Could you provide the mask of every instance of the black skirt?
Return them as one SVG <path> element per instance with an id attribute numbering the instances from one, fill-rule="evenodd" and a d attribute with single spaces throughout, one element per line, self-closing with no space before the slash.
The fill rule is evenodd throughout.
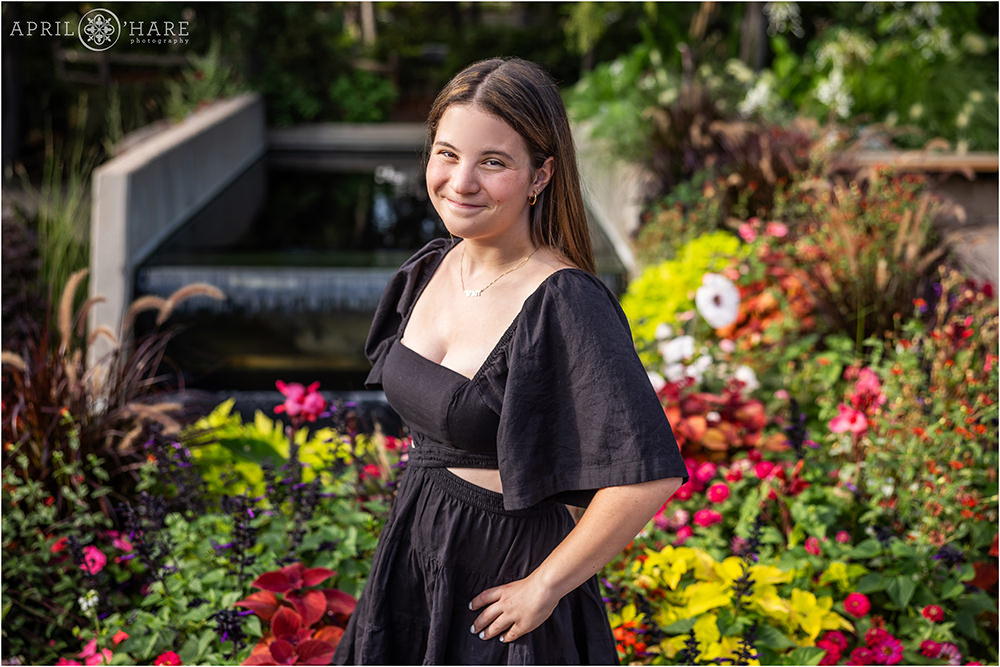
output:
<path id="1" fill-rule="evenodd" d="M 535 569 L 575 526 L 565 505 L 547 501 L 529 509 L 509 511 L 503 509 L 502 496 L 467 482 L 444 468 L 423 467 L 412 460 L 401 478 L 398 495 L 378 543 L 368 581 L 334 657 L 334 664 L 511 664 L 618 664 L 617 652 L 595 576 L 563 598 L 548 619 L 532 632 L 510 643 L 480 639 L 469 630 L 480 611 L 469 611 L 468 603 L 483 590 L 523 578 Z"/>

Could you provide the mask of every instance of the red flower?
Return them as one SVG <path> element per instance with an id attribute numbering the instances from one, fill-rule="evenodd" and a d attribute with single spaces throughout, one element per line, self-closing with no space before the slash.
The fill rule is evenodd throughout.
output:
<path id="1" fill-rule="evenodd" d="M 724 501 L 729 497 L 730 493 L 729 487 L 724 483 L 717 483 L 708 488 L 707 494 L 708 500 L 713 503 L 720 503 Z"/>
<path id="2" fill-rule="evenodd" d="M 945 616 L 942 608 L 937 605 L 927 605 L 922 610 L 922 615 L 930 621 L 935 623 L 943 621 Z"/>
<path id="3" fill-rule="evenodd" d="M 112 642 L 116 645 L 129 638 L 129 635 L 123 631 L 118 631 L 112 638 Z"/>
<path id="4" fill-rule="evenodd" d="M 930 640 L 923 640 L 920 645 L 920 653 L 926 657 L 936 658 L 940 654 L 941 644 Z"/>
<path id="5" fill-rule="evenodd" d="M 106 556 L 97 547 L 89 545 L 83 548 L 84 561 L 80 566 L 80 568 L 91 575 L 95 575 L 105 567 L 107 560 Z"/>
<path id="6" fill-rule="evenodd" d="M 62 551 L 66 549 L 68 545 L 68 537 L 62 537 L 57 540 L 51 545 L 50 550 L 51 553 L 57 553 Z"/>
<path id="7" fill-rule="evenodd" d="M 838 543 L 846 544 L 850 542 L 851 538 L 850 534 L 846 531 L 839 531 L 835 538 Z"/>
<path id="8" fill-rule="evenodd" d="M 726 482 L 738 482 L 742 480 L 743 474 L 741 469 L 735 466 L 730 467 L 725 476 Z"/>
<path id="9" fill-rule="evenodd" d="M 826 652 L 820 662 L 821 665 L 835 665 L 839 663 L 841 659 L 841 652 L 835 644 L 826 640 L 821 640 L 816 642 L 816 646 L 825 650 Z"/>
<path id="10" fill-rule="evenodd" d="M 693 519 L 694 523 L 702 527 L 707 527 L 723 521 L 723 515 L 715 510 L 707 509 L 701 509 L 696 512 Z"/>
<path id="11" fill-rule="evenodd" d="M 154 661 L 153 664 L 157 666 L 166 665 L 174 666 L 175 665 L 183 665 L 180 658 L 174 651 L 167 651 L 158 656 Z"/>
<path id="12" fill-rule="evenodd" d="M 855 617 L 860 618 L 864 616 L 869 612 L 871 606 L 868 597 L 861 593 L 853 592 L 847 596 L 844 602 L 845 611 Z"/>
<path id="13" fill-rule="evenodd" d="M 809 537 L 806 541 L 804 547 L 807 553 L 817 556 L 821 555 L 820 541 L 815 537 Z"/>

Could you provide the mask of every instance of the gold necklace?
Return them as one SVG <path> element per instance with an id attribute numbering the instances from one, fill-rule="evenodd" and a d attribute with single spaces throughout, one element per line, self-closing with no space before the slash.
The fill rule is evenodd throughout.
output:
<path id="1" fill-rule="evenodd" d="M 466 289 L 464 282 L 464 271 L 465 247 L 463 244 L 460 266 L 460 281 L 463 292 L 466 297 L 479 297 L 487 289 L 501 278 L 523 267 L 527 262 L 538 250 L 541 246 L 538 247 L 525 257 L 515 266 L 499 275 L 483 287 L 479 289 Z"/>

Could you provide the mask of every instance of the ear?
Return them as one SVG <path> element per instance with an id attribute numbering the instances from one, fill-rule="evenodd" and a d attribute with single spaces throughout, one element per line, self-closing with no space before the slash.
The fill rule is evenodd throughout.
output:
<path id="1" fill-rule="evenodd" d="M 549 156 L 540 167 L 535 170 L 533 182 L 533 187 L 535 192 L 540 194 L 545 188 L 551 179 L 554 172 L 554 166 L 555 160 L 553 156 Z"/>

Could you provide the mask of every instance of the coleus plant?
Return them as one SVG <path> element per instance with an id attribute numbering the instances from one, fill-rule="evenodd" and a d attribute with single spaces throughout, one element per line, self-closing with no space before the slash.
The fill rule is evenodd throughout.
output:
<path id="1" fill-rule="evenodd" d="M 234 604 L 251 611 L 270 625 L 269 630 L 252 650 L 244 665 L 325 665 L 330 663 L 348 620 L 356 605 L 356 599 L 341 590 L 312 588 L 336 574 L 328 568 L 307 568 L 300 562 L 274 571 L 263 573 L 251 584 L 260 590 Z"/>

